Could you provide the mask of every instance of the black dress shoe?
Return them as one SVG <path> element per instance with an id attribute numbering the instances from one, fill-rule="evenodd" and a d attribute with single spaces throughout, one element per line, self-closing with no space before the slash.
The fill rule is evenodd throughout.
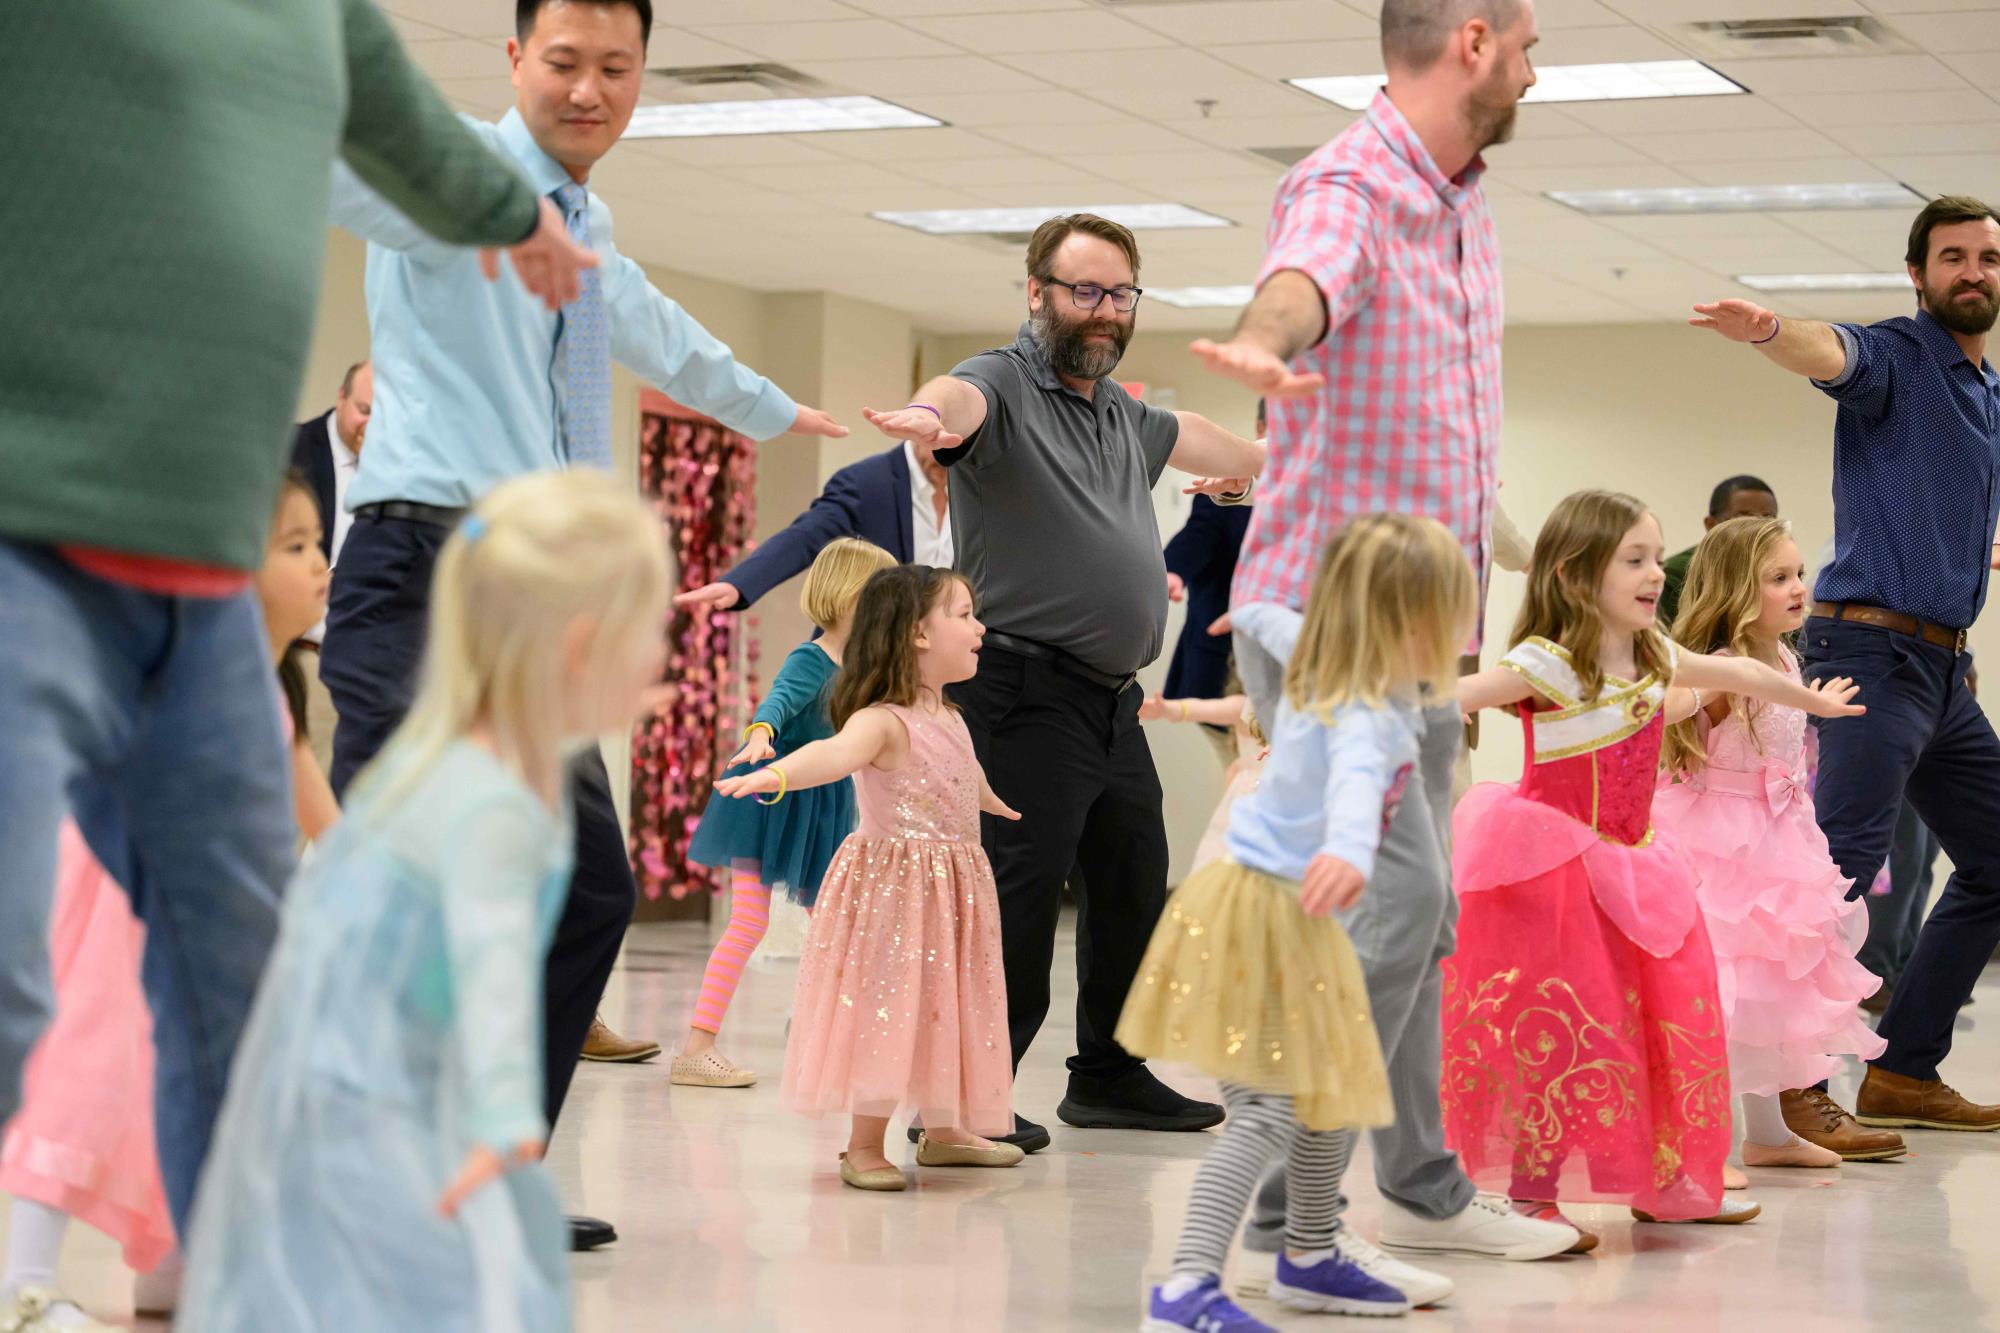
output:
<path id="1" fill-rule="evenodd" d="M 1142 1065 L 1112 1081 L 1100 1081 L 1071 1076 L 1068 1094 L 1058 1107 L 1058 1116 L 1067 1124 L 1077 1127 L 1179 1132 L 1204 1130 L 1221 1123 L 1226 1118 L 1223 1106 L 1192 1100 L 1165 1086 Z"/>
<path id="2" fill-rule="evenodd" d="M 1014 1116 L 1014 1130 L 1009 1134 L 993 1137 L 993 1141 L 1012 1144 L 1022 1149 L 1024 1153 L 1032 1154 L 1048 1147 L 1052 1139 L 1046 1127 L 1027 1120 L 1017 1112 Z M 922 1130 L 920 1119 L 914 1119 L 907 1130 L 908 1141 L 918 1143 Z"/>
<path id="3" fill-rule="evenodd" d="M 614 1242 L 618 1239 L 618 1233 L 608 1221 L 586 1216 L 572 1215 L 567 1218 L 570 1230 L 570 1247 L 573 1252 L 589 1251 Z"/>

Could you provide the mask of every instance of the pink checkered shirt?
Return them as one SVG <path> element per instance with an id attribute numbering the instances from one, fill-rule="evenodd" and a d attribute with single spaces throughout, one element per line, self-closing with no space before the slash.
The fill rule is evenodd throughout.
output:
<path id="1" fill-rule="evenodd" d="M 1294 167 L 1278 188 L 1260 280 L 1296 268 L 1318 283 L 1328 310 L 1328 336 L 1298 359 L 1296 369 L 1324 373 L 1328 386 L 1316 395 L 1269 404 L 1270 454 L 1234 581 L 1231 600 L 1302 607 L 1325 544 L 1344 521 L 1370 512 L 1395 511 L 1433 516 L 1457 534 L 1485 587 L 1500 435 L 1502 294 L 1497 237 L 1479 180 L 1485 165 L 1476 158 L 1454 183 L 1444 178 L 1412 128 L 1384 93 L 1378 95 L 1364 118 Z"/>

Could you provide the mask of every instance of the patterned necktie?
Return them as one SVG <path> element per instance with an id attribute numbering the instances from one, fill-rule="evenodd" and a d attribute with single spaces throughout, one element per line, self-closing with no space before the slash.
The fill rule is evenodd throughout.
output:
<path id="1" fill-rule="evenodd" d="M 608 320 L 598 268 L 580 270 L 580 292 L 577 299 L 561 307 L 555 350 L 560 429 L 568 466 L 610 469 L 614 463 L 610 427 L 611 397 L 611 363 Z M 589 247 L 587 191 L 574 181 L 557 189 L 553 195 L 565 218 L 569 236 L 578 246 Z"/>

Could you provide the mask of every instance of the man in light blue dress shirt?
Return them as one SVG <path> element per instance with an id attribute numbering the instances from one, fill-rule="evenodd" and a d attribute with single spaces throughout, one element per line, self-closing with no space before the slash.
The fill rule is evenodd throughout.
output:
<path id="1" fill-rule="evenodd" d="M 787 432 L 839 437 L 847 432 L 823 412 L 799 406 L 651 285 L 641 267 L 615 249 L 610 209 L 585 189 L 591 167 L 622 135 L 638 99 L 651 18 L 649 0 L 547 0 L 520 8 L 521 28 L 508 48 L 518 103 L 498 124 L 468 122 L 481 138 L 563 213 L 573 237 L 587 236 L 599 259 L 577 299 L 553 311 L 509 277 L 487 284 L 473 251 L 437 245 L 347 171 L 335 173 L 332 220 L 370 242 L 365 275 L 377 384 L 368 447 L 346 500 L 355 518 L 334 583 L 321 673 L 339 712 L 332 777 L 338 793 L 379 750 L 407 711 L 422 650 L 432 563 L 463 510 L 507 477 L 571 466 L 610 466 L 610 361 L 615 358 L 676 400 L 760 441 Z M 573 767 L 577 872 L 550 952 L 545 980 L 546 1116 L 554 1124 L 635 905 L 636 891 L 604 764 L 593 748 Z M 573 1218 L 580 1248 L 615 1238 L 608 1225 Z"/>

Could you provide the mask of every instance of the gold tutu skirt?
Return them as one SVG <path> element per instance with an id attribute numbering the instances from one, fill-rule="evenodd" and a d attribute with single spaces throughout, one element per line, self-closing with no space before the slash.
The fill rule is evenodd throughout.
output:
<path id="1" fill-rule="evenodd" d="M 1394 1119 L 1386 1074 L 1360 967 L 1345 931 L 1332 916 L 1310 917 L 1300 908 L 1297 884 L 1223 860 L 1198 870 L 1173 894 L 1155 931 L 1116 1029 L 1116 1040 L 1135 1055 L 1189 1065 L 1218 1080 L 1293 1097 L 1297 1121 L 1312 1130 L 1382 1126 Z"/>

